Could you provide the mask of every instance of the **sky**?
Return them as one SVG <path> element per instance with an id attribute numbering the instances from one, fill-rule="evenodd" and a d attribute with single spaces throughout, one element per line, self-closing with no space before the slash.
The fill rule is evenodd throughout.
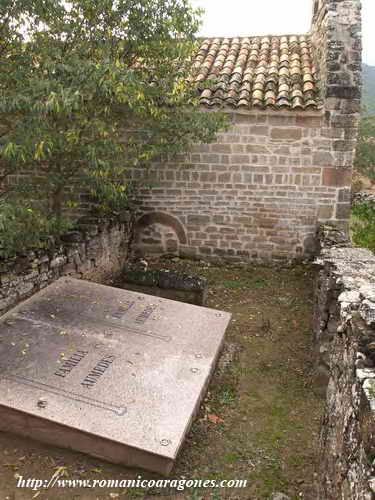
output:
<path id="1" fill-rule="evenodd" d="M 203 36 L 246 36 L 288 34 L 303 34 L 308 32 L 310 28 L 312 15 L 312 0 L 261 0 L 257 1 L 251 0 L 190 0 L 194 6 L 204 8 L 206 12 L 203 16 L 203 24 L 199 34 Z M 375 66 L 375 30 L 373 26 L 375 19 L 375 0 L 362 0 L 363 40 L 364 47 L 363 58 L 365 63 Z"/>

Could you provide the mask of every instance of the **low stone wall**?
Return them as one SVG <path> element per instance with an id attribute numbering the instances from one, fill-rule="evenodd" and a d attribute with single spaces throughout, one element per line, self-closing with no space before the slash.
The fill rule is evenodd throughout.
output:
<path id="1" fill-rule="evenodd" d="M 111 276 L 115 277 L 120 273 L 127 259 L 129 242 L 131 231 L 130 217 L 125 216 L 122 222 L 115 220 L 103 220 L 87 217 L 81 220 L 76 230 L 63 235 L 61 245 L 55 245 L 48 249 L 41 249 L 29 251 L 23 255 L 11 260 L 0 261 L 0 315 L 35 293 L 60 277 L 66 275 L 95 281 L 106 282 Z"/>
<path id="2" fill-rule="evenodd" d="M 205 305 L 207 294 L 208 283 L 206 279 L 198 276 L 179 273 L 166 269 L 145 269 L 140 266 L 135 265 L 133 266 L 127 266 L 124 272 L 121 276 L 122 287 L 126 289 L 148 294 L 198 305 Z"/>
<path id="3" fill-rule="evenodd" d="M 361 192 L 354 193 L 352 196 L 352 202 L 353 204 L 366 203 L 375 208 L 375 194 L 372 190 L 371 192 L 367 191 L 359 191 Z"/>
<path id="4" fill-rule="evenodd" d="M 326 407 L 321 429 L 320 444 L 321 448 L 319 500 L 370 500 L 375 497 L 375 478 L 374 473 L 375 459 L 375 341 L 375 255 L 368 250 L 359 248 L 353 248 L 343 232 L 331 225 L 325 225 L 320 228 L 320 238 L 321 252 L 315 263 L 320 267 L 316 284 L 314 332 L 318 363 L 317 369 L 322 385 L 326 390 Z"/>

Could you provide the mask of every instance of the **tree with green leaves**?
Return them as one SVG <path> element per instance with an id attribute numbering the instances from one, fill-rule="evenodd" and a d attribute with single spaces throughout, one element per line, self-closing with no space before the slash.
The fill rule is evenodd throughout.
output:
<path id="1" fill-rule="evenodd" d="M 371 115 L 362 117 L 360 123 L 358 141 L 355 160 L 354 167 L 358 172 L 367 177 L 375 184 L 375 115 Z"/>
<path id="2" fill-rule="evenodd" d="M 148 166 L 157 156 L 184 151 L 194 142 L 212 142 L 217 131 L 225 126 L 225 117 L 220 113 L 208 113 L 200 109 L 192 77 L 192 63 L 200 12 L 191 7 L 188 0 L 60 0 L 0 0 L 0 50 L 2 65 L 0 90 L 0 255 L 8 256 L 29 246 L 39 245 L 51 234 L 58 234 L 70 227 L 65 211 L 77 203 L 79 193 L 85 190 L 98 200 L 98 209 L 105 213 L 126 207 L 128 196 L 127 172 L 130 168 Z"/>

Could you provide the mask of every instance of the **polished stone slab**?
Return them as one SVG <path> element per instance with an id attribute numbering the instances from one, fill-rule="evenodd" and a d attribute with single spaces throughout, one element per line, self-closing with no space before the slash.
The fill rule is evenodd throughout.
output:
<path id="1" fill-rule="evenodd" d="M 0 430 L 13 432 L 46 442 L 84 452 L 113 462 L 166 474 L 170 472 L 208 383 L 223 341 L 225 330 L 230 319 L 229 313 L 80 280 L 64 277 L 47 287 L 0 318 Z"/>

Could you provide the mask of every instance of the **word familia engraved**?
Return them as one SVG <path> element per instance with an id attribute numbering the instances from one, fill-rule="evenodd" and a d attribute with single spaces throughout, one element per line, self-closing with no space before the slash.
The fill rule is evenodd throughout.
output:
<path id="1" fill-rule="evenodd" d="M 73 370 L 88 353 L 88 351 L 79 350 L 75 353 L 67 360 L 64 363 L 55 373 L 56 376 L 65 377 Z"/>
<path id="2" fill-rule="evenodd" d="M 106 355 L 101 359 L 82 381 L 81 385 L 88 388 L 91 388 L 105 372 L 110 366 L 116 358 L 112 355 Z M 90 351 L 78 350 L 67 360 L 64 363 L 54 374 L 61 377 L 65 378 L 80 362 L 88 353 Z"/>

